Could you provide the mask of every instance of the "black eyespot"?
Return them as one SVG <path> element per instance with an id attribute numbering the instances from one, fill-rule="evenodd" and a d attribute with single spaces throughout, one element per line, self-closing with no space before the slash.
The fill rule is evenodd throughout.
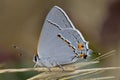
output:
<path id="1" fill-rule="evenodd" d="M 36 63 L 37 61 L 37 57 L 35 55 L 34 59 Z"/>
<path id="2" fill-rule="evenodd" d="M 87 57 L 87 55 L 84 55 L 84 59 L 88 58 Z"/>
<path id="3" fill-rule="evenodd" d="M 85 46 L 82 45 L 81 47 L 83 48 Z"/>
<path id="4" fill-rule="evenodd" d="M 62 36 L 58 34 L 57 36 L 60 37 Z"/>
<path id="5" fill-rule="evenodd" d="M 34 60 L 36 63 L 39 57 L 38 56 L 38 55 L 36 55 L 34 56 Z"/>

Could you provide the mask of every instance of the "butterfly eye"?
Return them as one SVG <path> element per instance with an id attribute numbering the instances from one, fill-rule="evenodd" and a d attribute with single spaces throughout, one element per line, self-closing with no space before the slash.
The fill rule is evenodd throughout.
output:
<path id="1" fill-rule="evenodd" d="M 79 50 L 83 50 L 84 48 L 83 44 L 81 42 L 80 44 L 79 42 L 78 47 Z"/>

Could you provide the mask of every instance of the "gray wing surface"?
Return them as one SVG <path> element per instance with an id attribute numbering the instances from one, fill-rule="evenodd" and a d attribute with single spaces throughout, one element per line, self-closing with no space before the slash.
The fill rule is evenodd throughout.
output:
<path id="1" fill-rule="evenodd" d="M 54 23 L 52 24 L 56 24 L 59 25 L 60 29 L 71 28 L 76 28 L 74 26 L 65 12 L 60 8 L 56 6 L 55 5 L 49 13 L 47 17 L 47 19 L 48 21 Z"/>
<path id="2" fill-rule="evenodd" d="M 71 62 L 71 60 L 75 55 L 73 51 L 73 49 L 72 49 L 58 37 L 58 34 L 64 29 L 65 29 L 69 28 L 74 29 L 74 27 L 69 19 L 63 10 L 58 7 L 54 6 L 56 7 L 53 7 L 51 11 L 49 12 L 47 17 L 46 18 L 45 22 L 43 26 L 41 34 L 38 45 L 38 53 L 39 57 L 49 57 L 53 58 L 58 61 L 59 61 L 60 64 L 69 63 Z"/>
<path id="3" fill-rule="evenodd" d="M 78 30 L 70 29 L 64 29 L 66 30 L 62 30 L 60 33 L 60 38 L 61 38 L 67 42 L 68 42 L 68 44 L 76 50 L 78 50 L 78 44 L 80 43 L 82 43 L 86 42 L 82 36 L 82 35 Z"/>

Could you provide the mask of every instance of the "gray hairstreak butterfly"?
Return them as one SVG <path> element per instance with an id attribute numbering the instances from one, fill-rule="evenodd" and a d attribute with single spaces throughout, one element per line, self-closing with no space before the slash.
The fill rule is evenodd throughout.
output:
<path id="1" fill-rule="evenodd" d="M 39 66 L 44 66 L 49 68 L 50 67 L 59 66 L 65 64 L 69 64 L 75 62 L 80 58 L 86 59 L 90 52 L 90 50 L 88 46 L 88 42 L 86 41 L 85 40 L 81 33 L 76 29 L 65 12 L 59 7 L 58 6 L 54 6 L 48 14 L 44 23 L 41 34 L 38 45 L 38 51 L 37 49 L 38 54 L 34 57 L 33 61 Z"/>

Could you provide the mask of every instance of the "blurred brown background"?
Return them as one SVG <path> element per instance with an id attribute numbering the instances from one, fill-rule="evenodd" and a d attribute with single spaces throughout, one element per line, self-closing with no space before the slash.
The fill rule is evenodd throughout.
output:
<path id="1" fill-rule="evenodd" d="M 120 1 L 118 0 L 0 0 L 0 64 L 5 64 L 0 67 L 3 68 L 16 68 L 29 67 L 33 67 L 34 63 L 32 62 L 32 58 L 34 54 L 36 54 L 37 45 L 42 26 L 44 22 L 46 16 L 52 7 L 56 5 L 62 8 L 68 15 L 73 23 L 82 33 L 86 40 L 90 42 L 90 48 L 91 48 L 96 51 L 102 52 L 104 53 L 114 49 L 118 49 L 119 51 L 120 43 Z M 106 65 L 115 66 L 119 66 L 120 62 L 119 63 L 120 59 L 119 60 L 120 55 L 118 51 L 117 54 L 109 59 L 112 61 L 106 60 L 104 64 Z M 19 74 L 13 74 L 7 75 L 8 79 L 11 78 L 15 78 L 15 76 L 17 80 L 23 80 L 27 78 L 25 77 L 20 78 L 22 77 L 20 76 L 25 76 L 27 75 L 17 73 Z M 22 49 L 22 53 L 12 48 L 13 44 L 20 47 Z M 0 79 L 8 80 L 7 79 L 3 74 Z M 29 77 L 36 74 L 30 73 L 32 74 L 26 73 L 25 74 L 29 75 L 28 78 Z"/>

